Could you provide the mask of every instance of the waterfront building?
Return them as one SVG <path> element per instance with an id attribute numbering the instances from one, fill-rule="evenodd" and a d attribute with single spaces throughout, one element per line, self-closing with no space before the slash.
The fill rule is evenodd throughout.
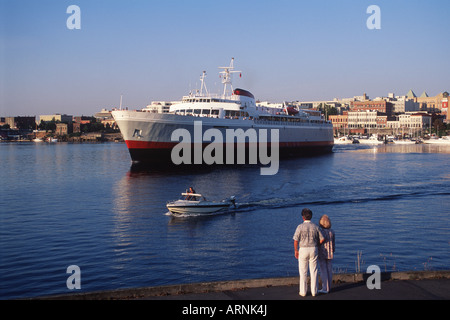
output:
<path id="1" fill-rule="evenodd" d="M 92 119 L 92 117 L 86 116 L 77 116 L 73 117 L 73 119 L 74 122 L 82 125 L 83 124 L 87 124 L 91 123 Z"/>
<path id="2" fill-rule="evenodd" d="M 398 115 L 396 121 L 387 121 L 387 127 L 391 129 L 396 133 L 407 133 L 414 134 L 417 132 L 430 127 L 431 123 L 432 116 L 424 112 L 406 112 L 408 113 Z"/>
<path id="3" fill-rule="evenodd" d="M 94 114 L 94 118 L 96 118 L 98 120 L 108 120 L 113 119 L 113 118 L 110 111 L 106 109 L 102 109 L 101 111 Z"/>
<path id="4" fill-rule="evenodd" d="M 303 101 L 292 102 L 299 108 L 304 109 L 313 109 L 317 110 L 320 107 L 328 106 L 336 109 L 339 115 L 343 115 L 345 111 L 349 111 L 354 103 L 356 102 L 369 101 L 369 96 L 365 93 L 360 96 L 355 96 L 351 98 L 335 98 L 332 100 Z M 337 119 L 341 122 L 345 118 L 339 119 L 340 118 L 334 118 L 335 121 L 339 121 Z"/>
<path id="5" fill-rule="evenodd" d="M 106 109 L 102 109 L 101 111 L 96 113 L 94 116 L 97 120 L 97 121 L 101 122 L 104 126 L 106 128 L 116 129 L 117 127 L 116 123 L 114 119 L 111 114 L 111 111 L 110 111 Z"/>
<path id="6" fill-rule="evenodd" d="M 441 111 L 442 115 L 446 118 L 445 119 L 444 121 L 447 123 L 450 123 L 450 121 L 448 111 L 449 99 L 447 91 L 444 95 L 442 102 L 442 107 Z"/>
<path id="7" fill-rule="evenodd" d="M 406 98 L 409 99 L 416 99 L 417 97 L 413 90 L 411 88 L 411 91 L 410 89 L 406 95 Z"/>
<path id="8" fill-rule="evenodd" d="M 352 132 L 356 132 L 355 128 L 356 129 L 378 129 L 377 122 L 377 118 L 382 115 L 377 111 L 365 110 L 363 111 L 348 111 L 348 127 Z M 364 134 L 364 131 L 360 132 Z"/>
<path id="9" fill-rule="evenodd" d="M 353 102 L 351 109 L 351 112 L 372 111 L 383 113 L 387 115 L 387 116 L 391 116 L 393 113 L 393 104 L 390 102 L 383 99 L 382 99 L 377 100 L 357 101 Z M 350 117 L 350 112 L 349 115 Z"/>
<path id="10" fill-rule="evenodd" d="M 15 117 L 5 117 L 3 123 L 9 125 L 11 129 L 31 129 L 31 130 L 35 129 L 36 125 L 36 117 L 34 116 L 17 116 Z"/>
<path id="11" fill-rule="evenodd" d="M 420 128 L 429 127 L 430 125 L 431 115 L 424 113 L 407 113 L 399 115 L 399 121 L 400 127 L 409 128 Z"/>
<path id="12" fill-rule="evenodd" d="M 56 123 L 56 127 L 55 132 L 56 135 L 61 135 L 59 136 L 67 135 L 69 132 L 69 128 L 68 124 L 64 123 Z"/>
<path id="13" fill-rule="evenodd" d="M 338 136 L 338 132 L 348 133 L 348 111 L 344 111 L 342 115 L 330 115 L 329 118 L 333 125 L 334 134 Z"/>
<path id="14" fill-rule="evenodd" d="M 392 103 L 393 107 L 393 113 L 397 114 L 402 113 L 408 112 L 419 111 L 420 107 L 419 103 L 414 101 L 414 100 L 407 99 L 404 97 L 389 101 Z"/>
<path id="15" fill-rule="evenodd" d="M 43 121 L 45 122 L 49 122 L 53 121 L 60 122 L 69 123 L 73 121 L 73 117 L 72 115 L 62 114 L 55 114 L 51 115 L 40 115 L 39 118 L 39 123 Z"/>
<path id="16" fill-rule="evenodd" d="M 406 97 L 411 100 L 419 104 L 419 111 L 425 111 L 430 112 L 447 113 L 448 107 L 448 98 L 449 92 L 443 92 L 433 97 L 429 97 L 425 90 L 420 97 L 417 97 L 411 89 Z"/>
<path id="17" fill-rule="evenodd" d="M 342 102 L 336 99 L 332 100 L 312 101 L 303 101 L 298 103 L 298 106 L 303 109 L 316 109 L 320 107 L 321 106 L 325 106 L 325 105 L 336 108 L 340 108 L 342 106 Z"/>
<path id="18" fill-rule="evenodd" d="M 77 133 L 81 132 L 81 123 L 77 122 L 74 122 L 72 123 L 73 133 Z"/>
<path id="19" fill-rule="evenodd" d="M 418 102 L 413 99 L 408 98 L 408 95 L 404 96 L 397 96 L 396 97 L 394 93 L 389 93 L 387 98 L 381 98 L 379 99 L 384 99 L 389 102 L 393 105 L 393 111 L 391 111 L 395 114 L 398 114 L 408 112 L 420 111 L 420 106 Z M 415 95 L 411 90 L 411 93 L 407 93 L 411 96 Z"/>

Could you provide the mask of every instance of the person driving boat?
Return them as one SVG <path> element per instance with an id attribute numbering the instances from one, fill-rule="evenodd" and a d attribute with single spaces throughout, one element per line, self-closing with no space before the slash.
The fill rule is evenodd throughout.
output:
<path id="1" fill-rule="evenodd" d="M 187 195 L 185 199 L 186 200 L 192 201 L 196 201 L 198 200 L 196 196 Z M 196 193 L 194 189 L 192 188 L 194 187 L 189 187 L 188 191 L 187 189 L 186 192 L 188 194 L 194 194 Z"/>

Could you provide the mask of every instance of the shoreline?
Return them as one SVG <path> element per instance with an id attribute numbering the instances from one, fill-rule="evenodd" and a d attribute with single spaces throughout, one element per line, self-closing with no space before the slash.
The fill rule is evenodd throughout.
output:
<path id="1" fill-rule="evenodd" d="M 84 134 L 80 136 L 69 137 L 67 136 L 58 136 L 54 137 L 59 140 L 55 142 L 51 142 L 51 144 L 64 143 L 103 143 L 107 142 L 124 143 L 123 136 L 119 133 L 111 133 L 91 132 L 93 133 Z M 22 139 L 20 140 L 0 140 L 0 143 L 32 143 L 39 144 L 43 143 L 45 144 L 50 142 L 44 141 L 37 142 L 32 139 Z"/>
<path id="2" fill-rule="evenodd" d="M 150 287 L 120 289 L 90 292 L 80 293 L 73 293 L 35 297 L 19 299 L 20 300 L 116 300 L 155 299 L 177 300 L 182 299 L 187 295 L 214 295 L 226 291 L 239 291 L 280 287 L 293 287 L 298 286 L 299 277 L 293 277 L 268 278 L 258 279 L 247 279 L 226 281 L 206 282 Z M 404 281 L 441 280 L 450 279 L 450 270 L 443 270 L 439 271 L 416 271 L 394 272 L 381 272 L 381 282 Z M 345 274 L 333 274 L 333 287 L 345 284 L 364 284 L 371 274 L 363 273 L 349 273 Z"/>

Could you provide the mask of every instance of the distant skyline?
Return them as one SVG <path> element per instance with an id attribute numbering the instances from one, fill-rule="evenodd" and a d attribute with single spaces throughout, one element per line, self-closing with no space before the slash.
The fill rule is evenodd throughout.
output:
<path id="1" fill-rule="evenodd" d="M 105 108 L 118 107 L 123 94 L 123 106 L 138 110 L 155 100 L 177 100 L 190 91 L 200 87 L 200 77 L 203 70 L 207 71 L 206 82 L 209 92 L 219 93 L 221 89 L 218 66 L 227 66 L 234 56 L 236 69 L 242 71 L 242 78 L 235 75 L 233 85 L 251 91 L 258 100 L 276 102 L 295 100 L 305 101 L 352 97 L 365 93 L 373 98 L 391 93 L 404 96 L 411 89 L 419 96 L 425 91 L 431 96 L 450 90 L 449 23 L 448 1 L 440 0 L 423 1 L 413 0 L 329 0 L 319 1 L 281 0 L 273 1 L 257 0 L 223 1 L 83 0 L 0 0 L 0 116 L 38 115 L 60 113 L 75 115 L 91 115 Z M 381 11 L 381 29 L 369 29 L 366 24 L 371 14 L 366 12 L 369 5 L 377 5 Z M 72 15 L 66 12 L 70 4 L 80 7 L 80 29 L 69 29 L 66 22 Z"/>

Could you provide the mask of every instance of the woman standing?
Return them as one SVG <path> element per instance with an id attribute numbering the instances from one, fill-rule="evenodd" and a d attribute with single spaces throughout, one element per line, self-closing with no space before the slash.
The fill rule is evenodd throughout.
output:
<path id="1" fill-rule="evenodd" d="M 319 228 L 323 235 L 325 240 L 319 247 L 318 257 L 320 270 L 320 275 L 322 282 L 322 289 L 317 292 L 324 293 L 329 293 L 332 281 L 332 260 L 334 256 L 335 246 L 335 234 L 331 227 L 331 221 L 327 215 L 323 215 L 319 221 Z"/>

